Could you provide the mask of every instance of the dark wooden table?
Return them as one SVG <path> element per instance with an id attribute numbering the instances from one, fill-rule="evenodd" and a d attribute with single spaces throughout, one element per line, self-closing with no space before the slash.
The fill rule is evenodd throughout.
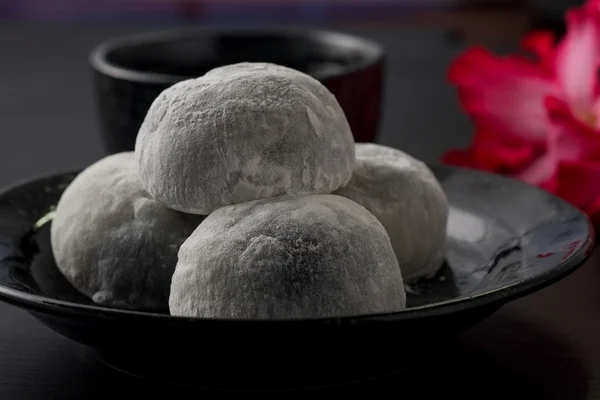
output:
<path id="1" fill-rule="evenodd" d="M 398 399 L 433 399 L 454 397 L 474 399 L 561 399 L 572 400 L 600 398 L 600 257 L 594 256 L 585 266 L 564 280 L 546 289 L 505 306 L 493 316 L 457 337 L 426 367 L 351 388 L 326 390 L 330 394 L 344 394 L 349 392 L 381 398 L 390 391 Z M 0 27 L 0 122 L 0 186 L 47 172 L 85 166 L 103 156 L 96 125 L 87 53 L 94 44 L 108 37 L 157 27 L 114 27 L 17 24 L 3 23 Z M 382 42 L 389 50 L 387 89 L 380 142 L 401 148 L 427 161 L 435 161 L 446 148 L 466 145 L 470 138 L 470 124 L 458 107 L 453 90 L 445 83 L 445 69 L 463 46 L 451 41 L 442 30 L 376 28 L 354 31 Z M 85 348 L 51 331 L 21 310 L 0 303 L 0 400 L 105 399 L 110 396 L 132 393 L 142 398 L 150 394 L 191 397 L 193 393 L 162 386 L 113 371 L 95 361 Z M 504 44 L 489 43 L 497 48 Z"/>

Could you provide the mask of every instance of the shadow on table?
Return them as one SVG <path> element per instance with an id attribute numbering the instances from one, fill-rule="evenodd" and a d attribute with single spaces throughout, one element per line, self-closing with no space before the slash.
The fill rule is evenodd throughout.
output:
<path id="1" fill-rule="evenodd" d="M 464 399 L 545 399 L 562 399 L 577 400 L 585 398 L 588 388 L 588 375 L 577 352 L 561 337 L 545 328 L 524 319 L 500 312 L 440 348 L 432 347 L 431 356 L 424 359 L 421 365 L 409 371 L 366 382 L 340 387 L 302 391 L 296 394 L 307 397 L 319 394 L 346 395 L 368 394 L 370 398 L 391 398 L 411 398 L 430 399 L 457 397 Z M 126 376 L 87 358 L 93 367 L 81 383 L 88 388 L 95 387 L 99 399 L 116 390 L 122 394 L 131 393 L 139 397 L 152 394 L 167 394 L 175 397 L 205 394 L 210 398 L 235 395 L 234 397 L 248 396 L 249 392 L 209 392 L 158 385 L 147 381 Z M 274 393 L 278 396 L 286 396 L 291 393 Z"/>
<path id="2" fill-rule="evenodd" d="M 574 400 L 585 399 L 588 390 L 589 376 L 581 357 L 564 338 L 549 330 L 523 319 L 500 312 L 449 343 L 447 347 L 437 352 L 437 357 L 410 371 L 382 379 L 378 382 L 365 384 L 358 390 L 373 394 L 393 391 L 425 399 L 447 398 L 456 396 L 462 399 L 565 399 Z"/>

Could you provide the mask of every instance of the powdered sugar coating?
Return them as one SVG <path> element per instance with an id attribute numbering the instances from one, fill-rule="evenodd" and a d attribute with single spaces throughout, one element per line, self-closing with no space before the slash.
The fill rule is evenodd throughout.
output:
<path id="1" fill-rule="evenodd" d="M 332 93 L 318 81 L 308 75 L 292 69 L 268 63 L 240 63 L 213 69 L 201 77 L 180 82 L 163 91 L 152 104 L 138 134 L 135 149 L 143 184 L 152 197 L 173 209 L 196 214 L 208 214 L 219 207 L 259 199 L 291 194 L 314 193 L 329 193 L 346 184 L 350 178 L 355 158 L 353 136 L 343 111 Z"/>
<path id="2" fill-rule="evenodd" d="M 335 194 L 351 199 L 363 206 L 379 219 L 387 231 L 399 263 L 405 283 L 411 283 L 422 278 L 430 278 L 438 271 L 443 262 L 446 239 L 446 232 L 449 209 L 448 202 L 443 189 L 429 168 L 422 162 L 399 150 L 376 144 L 356 143 L 356 164 L 352 179 L 346 186 L 336 191 Z"/>
<path id="3" fill-rule="evenodd" d="M 132 151 L 108 156 L 92 164 L 78 175 L 65 190 L 59 201 L 51 227 L 51 240 L 53 253 L 59 270 L 76 289 L 100 305 L 129 309 L 167 309 L 171 277 L 176 265 L 179 246 L 193 231 L 201 221 L 202 217 L 185 215 L 165 207 L 151 199 L 142 187 Z"/>
<path id="4" fill-rule="evenodd" d="M 335 195 L 299 195 L 254 201 L 220 208 L 207 217 L 180 248 L 179 259 L 172 281 L 169 305 L 172 315 L 196 317 L 278 319 L 330 317 L 399 311 L 405 308 L 406 297 L 401 273 L 388 237 L 383 227 L 371 213 L 353 201 Z"/>

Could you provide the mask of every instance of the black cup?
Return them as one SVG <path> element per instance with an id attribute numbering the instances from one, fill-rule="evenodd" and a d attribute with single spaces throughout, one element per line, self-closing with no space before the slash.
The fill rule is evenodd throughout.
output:
<path id="1" fill-rule="evenodd" d="M 358 37 L 342 33 L 307 29 L 221 29 L 188 28 L 116 38 L 102 43 L 91 52 L 90 61 L 93 69 L 102 134 L 106 150 L 110 153 L 133 150 L 138 131 L 152 102 L 163 90 L 179 81 L 200 76 L 215 67 L 240 62 L 269 62 L 286 66 L 302 71 L 318 79 L 336 96 L 346 115 L 357 142 L 370 142 L 376 139 L 382 97 L 384 50 L 380 45 Z"/>

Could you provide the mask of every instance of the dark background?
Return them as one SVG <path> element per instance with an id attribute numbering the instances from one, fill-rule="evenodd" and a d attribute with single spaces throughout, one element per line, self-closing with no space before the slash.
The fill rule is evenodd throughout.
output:
<path id="1" fill-rule="evenodd" d="M 385 106 L 382 118 L 381 138 L 388 144 L 401 146 L 418 157 L 436 159 L 449 145 L 466 145 L 470 134 L 468 121 L 459 111 L 453 91 L 445 82 L 446 68 L 454 56 L 468 43 L 481 42 L 497 47 L 510 48 L 534 21 L 532 7 L 517 1 L 391 0 L 119 0 L 0 0 L 0 117 L 3 123 L 0 132 L 0 185 L 51 171 L 84 166 L 103 155 L 100 145 L 90 70 L 87 61 L 88 51 L 102 40 L 123 34 L 186 25 L 256 25 L 283 24 L 316 26 L 358 33 L 372 38 L 384 44 L 389 54 Z M 435 132 L 437 140 L 418 141 L 414 139 Z"/>
<path id="2" fill-rule="evenodd" d="M 288 20 L 295 24 L 321 26 L 367 36 L 384 44 L 389 54 L 380 142 L 402 149 L 426 161 L 436 161 L 446 148 L 466 145 L 471 137 L 470 123 L 458 106 L 454 92 L 444 78 L 449 63 L 466 46 L 477 42 L 499 51 L 512 50 L 521 34 L 535 25 L 562 29 L 554 1 L 526 2 L 415 1 L 309 2 L 303 2 L 303 13 L 290 12 L 302 2 L 282 1 L 257 7 L 246 0 L 244 8 L 255 11 L 244 13 L 223 1 L 218 13 L 208 2 L 172 1 L 148 1 L 0 0 L 0 186 L 54 171 L 83 167 L 104 155 L 99 138 L 87 53 L 94 45 L 107 38 L 129 33 L 189 24 L 266 24 Z M 388 390 L 403 399 L 433 399 L 454 396 L 471 399 L 600 399 L 600 260 L 595 255 L 585 266 L 556 285 L 503 307 L 497 314 L 456 338 L 428 364 L 412 372 L 347 389 L 327 389 L 329 395 L 358 394 L 382 398 Z M 197 394 L 165 387 L 117 373 L 96 362 L 83 347 L 54 333 L 20 310 L 0 303 L 0 400 L 59 399 L 97 399 L 129 393 L 142 397 L 150 395 L 199 398 Z"/>

